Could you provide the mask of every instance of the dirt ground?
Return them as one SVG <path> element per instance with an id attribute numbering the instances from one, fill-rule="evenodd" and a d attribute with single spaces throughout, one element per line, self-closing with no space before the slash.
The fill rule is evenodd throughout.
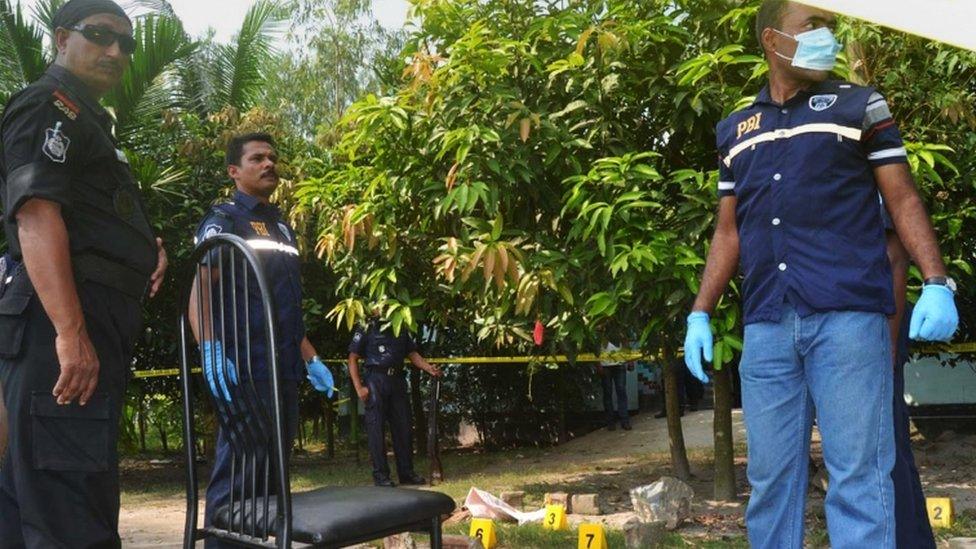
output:
<path id="1" fill-rule="evenodd" d="M 644 414 L 635 418 L 633 431 L 597 431 L 557 448 L 525 458 L 517 454 L 511 455 L 479 472 L 477 478 L 488 485 L 494 474 L 509 479 L 513 463 L 523 461 L 526 468 L 545 466 L 554 472 L 535 485 L 531 481 L 512 488 L 534 493 L 545 491 L 599 492 L 610 507 L 610 514 L 598 518 L 613 528 L 627 518 L 630 507 L 628 492 L 630 488 L 651 482 L 670 472 L 667 463 L 668 441 L 665 422 Z M 126 493 L 120 518 L 124 547 L 161 549 L 180 546 L 186 505 L 182 489 L 182 468 L 177 464 L 128 461 L 123 464 L 123 488 Z M 736 461 L 739 501 L 731 503 L 711 501 L 712 478 L 710 449 L 712 445 L 711 410 L 687 414 L 683 422 L 685 439 L 693 465 L 693 479 L 689 482 L 697 496 L 693 509 L 694 519 L 679 532 L 694 545 L 694 540 L 742 536 L 745 532 L 742 516 L 749 490 L 745 477 L 745 461 L 741 447 Z M 934 441 L 927 441 L 916 435 L 914 441 L 916 455 L 926 495 L 952 497 L 957 513 L 976 514 L 976 435 L 963 435 L 947 432 Z M 810 522 L 814 530 L 823 526 L 823 492 L 812 481 L 808 506 Z M 745 435 L 740 413 L 735 413 L 735 441 L 744 445 Z M 816 461 L 820 449 L 815 440 L 813 452 Z"/>

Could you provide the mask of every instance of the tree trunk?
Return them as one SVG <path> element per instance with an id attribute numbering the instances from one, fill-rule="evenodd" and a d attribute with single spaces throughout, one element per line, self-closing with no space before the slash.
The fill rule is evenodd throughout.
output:
<path id="1" fill-rule="evenodd" d="M 410 368 L 410 379 L 411 401 L 415 441 L 415 448 L 422 452 L 427 446 L 427 431 L 425 427 L 427 423 L 423 407 L 423 403 L 421 391 L 421 385 L 422 379 L 420 370 L 416 368 Z"/>
<path id="2" fill-rule="evenodd" d="M 158 423 L 158 430 L 160 435 L 160 439 L 163 452 L 168 452 L 167 432 L 165 427 L 162 423 Z"/>
<path id="3" fill-rule="evenodd" d="M 139 435 L 141 452 L 145 453 L 147 451 L 146 440 L 146 414 L 147 408 L 145 400 L 145 395 L 142 395 L 139 400 L 138 420 L 137 424 Z"/>
<path id="4" fill-rule="evenodd" d="M 566 410 L 567 406 L 566 401 L 566 390 L 564 382 L 566 372 L 563 370 L 557 378 L 556 383 L 558 394 L 559 409 L 558 416 L 558 444 L 562 445 L 569 442 L 569 437 Z"/>
<path id="5" fill-rule="evenodd" d="M 669 343 L 665 343 L 663 350 L 663 356 L 665 367 L 665 392 L 668 429 L 672 468 L 674 476 L 682 480 L 688 480 L 690 476 L 690 467 L 685 446 L 680 413 L 681 404 L 678 388 L 678 376 L 682 374 L 677 370 L 678 366 L 676 357 L 674 357 Z"/>
<path id="6" fill-rule="evenodd" d="M 732 501 L 736 499 L 736 487 L 732 417 L 732 384 L 730 366 L 726 365 L 714 372 L 714 419 L 713 423 L 714 435 L 714 464 L 715 468 L 714 489 L 714 499 L 721 501 Z"/>

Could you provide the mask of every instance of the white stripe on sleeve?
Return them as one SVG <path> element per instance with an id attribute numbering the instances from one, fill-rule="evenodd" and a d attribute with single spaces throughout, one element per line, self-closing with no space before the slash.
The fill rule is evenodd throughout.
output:
<path id="1" fill-rule="evenodd" d="M 871 153 L 868 156 L 868 160 L 878 160 L 897 157 L 907 157 L 907 151 L 903 146 L 898 148 L 887 149 Z"/>

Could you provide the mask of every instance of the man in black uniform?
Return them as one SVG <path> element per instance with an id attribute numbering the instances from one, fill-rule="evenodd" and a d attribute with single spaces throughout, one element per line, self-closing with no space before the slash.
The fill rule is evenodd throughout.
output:
<path id="1" fill-rule="evenodd" d="M 411 416 L 407 386 L 403 367 L 406 357 L 416 367 L 436 377 L 441 376 L 441 371 L 427 362 L 419 353 L 416 343 L 404 329 L 398 337 L 390 327 L 382 328 L 380 319 L 375 317 L 365 326 L 356 329 L 349 347 L 348 365 L 352 381 L 358 396 L 366 405 L 365 416 L 370 457 L 372 462 L 374 485 L 393 487 L 386 455 L 385 434 L 385 423 L 389 420 L 399 482 L 404 485 L 416 485 L 425 484 L 426 480 L 415 472 L 413 464 L 413 454 Z M 360 374 L 359 362 L 361 358 L 365 369 L 365 376 Z"/>
<path id="2" fill-rule="evenodd" d="M 0 377 L 9 419 L 9 444 L 0 467 L 0 547 L 118 547 L 119 490 L 116 443 L 129 363 L 141 322 L 141 301 L 146 293 L 156 294 L 166 268 L 165 254 L 146 217 L 129 164 L 113 138 L 111 117 L 97 101 L 120 82 L 135 47 L 131 22 L 121 8 L 109 0 L 71 0 L 53 18 L 56 60 L 41 78 L 11 98 L 0 124 L 2 142 L 0 195 L 6 210 L 5 230 L 14 264 L 0 302 Z"/>

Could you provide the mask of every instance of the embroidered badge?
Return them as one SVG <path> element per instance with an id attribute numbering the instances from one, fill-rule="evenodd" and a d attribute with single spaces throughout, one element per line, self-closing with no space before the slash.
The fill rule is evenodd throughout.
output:
<path id="1" fill-rule="evenodd" d="M 271 236 L 265 224 L 261 222 L 250 222 L 251 225 L 257 234 L 257 235 L 266 237 Z"/>
<path id="2" fill-rule="evenodd" d="M 824 111 L 832 107 L 836 102 L 839 96 L 835 94 L 826 94 L 824 95 L 816 95 L 811 97 L 809 101 L 809 105 L 812 110 L 819 112 Z"/>
<path id="3" fill-rule="evenodd" d="M 362 334 L 359 332 L 358 332 L 354 334 L 353 339 L 353 343 L 358 343 L 362 338 Z"/>
<path id="4" fill-rule="evenodd" d="M 222 233 L 222 226 L 215 224 L 210 224 L 204 227 L 204 239 L 208 239 L 221 233 Z"/>
<path id="5" fill-rule="evenodd" d="M 737 125 L 737 139 L 741 138 L 745 134 L 758 130 L 761 126 L 761 121 L 762 113 L 758 113 Z"/>
<path id="6" fill-rule="evenodd" d="M 70 139 L 61 132 L 62 123 L 58 122 L 54 128 L 50 128 L 46 130 L 46 139 L 41 150 L 53 161 L 59 163 L 65 163 L 68 149 L 70 145 Z"/>
<path id="7" fill-rule="evenodd" d="M 290 242 L 292 241 L 291 234 L 286 225 L 282 223 L 278 223 L 278 226 L 283 236 Z"/>
<path id="8" fill-rule="evenodd" d="M 379 346 L 378 347 L 378 352 L 382 354 L 386 352 L 386 350 L 385 346 L 381 345 Z"/>
<path id="9" fill-rule="evenodd" d="M 68 117 L 72 121 L 77 120 L 78 116 L 80 110 L 68 97 L 58 90 L 55 90 L 53 94 L 55 107 Z"/>

